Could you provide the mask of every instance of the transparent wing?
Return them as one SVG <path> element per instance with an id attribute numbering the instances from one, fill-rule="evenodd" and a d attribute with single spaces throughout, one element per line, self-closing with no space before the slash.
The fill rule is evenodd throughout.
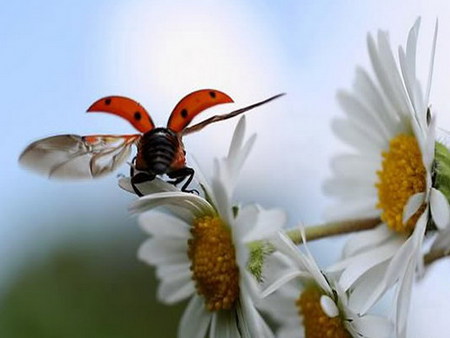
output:
<path id="1" fill-rule="evenodd" d="M 126 161 L 131 152 L 132 145 L 139 141 L 141 134 L 125 135 L 99 135 L 81 136 L 69 134 L 50 137 L 39 140 L 31 144 L 24 150 L 19 159 L 20 164 L 27 168 L 51 178 L 66 179 L 79 179 L 100 177 L 113 171 Z"/>

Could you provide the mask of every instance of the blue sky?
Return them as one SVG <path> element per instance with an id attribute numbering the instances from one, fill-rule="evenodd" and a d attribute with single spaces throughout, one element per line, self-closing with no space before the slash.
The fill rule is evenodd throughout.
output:
<path id="1" fill-rule="evenodd" d="M 133 198 L 118 189 L 115 175 L 93 182 L 65 183 L 49 181 L 24 170 L 17 165 L 17 157 L 27 144 L 39 138 L 59 133 L 127 133 L 132 131 L 127 123 L 114 117 L 100 114 L 86 115 L 85 110 L 97 98 L 112 94 L 126 95 L 140 101 L 150 112 L 156 123 L 163 125 L 173 107 L 182 96 L 198 88 L 213 87 L 231 94 L 236 103 L 232 107 L 240 107 L 280 92 L 288 92 L 287 97 L 248 114 L 249 133 L 258 132 L 257 144 L 242 175 L 237 198 L 244 201 L 257 201 L 268 207 L 283 206 L 289 212 L 291 226 L 301 221 L 308 224 L 322 221 L 322 211 L 328 202 L 321 192 L 321 182 L 328 176 L 328 159 L 342 147 L 331 134 L 330 120 L 341 113 L 335 102 L 335 90 L 352 85 L 355 65 L 368 65 L 365 41 L 367 32 L 381 28 L 390 30 L 394 46 L 404 42 L 408 31 L 418 14 L 423 16 L 421 35 L 429 47 L 435 18 L 440 17 L 440 28 L 432 99 L 434 107 L 441 111 L 438 124 L 450 127 L 448 92 L 450 75 L 450 39 L 449 8 L 445 2 L 386 2 L 252 1 L 205 2 L 193 1 L 173 1 L 169 2 L 135 1 L 18 1 L 4 3 L 0 12 L 0 71 L 2 100 L 0 152 L 3 156 L 0 219 L 0 255 L 8 258 L 0 260 L 0 267 L 5 278 L 20 259 L 31 259 L 26 250 L 58 239 L 68 233 L 75 235 L 99 235 L 108 230 L 103 218 L 122 220 L 125 226 L 135 226 L 135 220 L 128 216 L 126 207 Z M 228 121 L 185 139 L 187 149 L 207 171 L 211 169 L 213 157 L 224 155 L 236 121 Z M 332 262 L 330 253 L 340 247 L 341 241 L 328 241 L 312 247 L 321 248 L 326 245 L 328 254 L 321 249 L 323 263 Z M 231 106 L 213 108 L 209 114 L 229 111 Z M 433 276 L 443 273 L 433 268 Z M 419 55 L 426 60 L 430 55 Z"/>

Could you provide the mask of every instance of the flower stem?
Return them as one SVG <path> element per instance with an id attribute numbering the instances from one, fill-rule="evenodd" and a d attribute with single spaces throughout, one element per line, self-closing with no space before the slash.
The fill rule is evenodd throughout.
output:
<path id="1" fill-rule="evenodd" d="M 437 260 L 441 259 L 442 258 L 450 256 L 450 252 L 449 249 L 437 249 L 429 252 L 424 256 L 424 264 L 426 265 L 430 265 Z"/>
<path id="2" fill-rule="evenodd" d="M 348 220 L 346 221 L 332 222 L 319 225 L 306 227 L 304 228 L 306 240 L 309 241 L 317 240 L 322 238 L 345 234 L 360 231 L 371 229 L 380 224 L 380 218 L 371 218 L 369 219 Z M 300 230 L 295 229 L 287 232 L 287 234 L 295 244 L 301 244 L 302 240 Z"/>

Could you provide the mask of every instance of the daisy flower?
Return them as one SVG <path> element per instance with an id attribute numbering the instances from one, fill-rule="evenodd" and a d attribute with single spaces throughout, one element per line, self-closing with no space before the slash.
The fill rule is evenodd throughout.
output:
<path id="1" fill-rule="evenodd" d="M 343 271 L 340 282 L 345 291 L 359 284 L 373 285 L 373 291 L 361 300 L 359 311 L 366 312 L 384 292 L 398 282 L 396 298 L 396 320 L 398 336 L 405 336 L 406 320 L 414 275 L 417 269 L 421 270 L 423 264 L 421 248 L 427 228 L 443 230 L 449 224 L 450 216 L 447 198 L 436 186 L 435 131 L 435 117 L 429 109 L 429 98 L 437 34 L 437 22 L 433 41 L 427 87 L 424 93 L 416 74 L 416 51 L 420 22 L 419 18 L 409 32 L 406 49 L 399 47 L 399 66 L 396 62 L 389 43 L 387 32 L 379 31 L 376 40 L 368 34 L 368 49 L 375 76 L 370 76 L 365 70 L 358 68 L 353 92 L 339 92 L 338 99 L 347 116 L 343 119 L 336 120 L 333 126 L 337 136 L 353 148 L 353 153 L 337 156 L 332 163 L 334 177 L 325 183 L 325 191 L 340 200 L 330 209 L 329 217 L 345 219 L 363 217 L 379 217 L 382 221 L 375 229 L 359 233 L 349 240 L 344 249 L 344 260 L 336 264 L 330 271 Z"/>
<path id="2" fill-rule="evenodd" d="M 333 276 L 322 273 L 306 245 L 303 245 L 304 252 L 295 246 L 293 242 L 284 234 L 280 232 L 276 238 L 271 242 L 282 255 L 290 261 L 276 265 L 272 264 L 268 266 L 269 275 L 277 276 L 275 281 L 265 289 L 264 295 L 268 295 L 265 307 L 281 325 L 276 337 L 284 338 L 303 337 L 309 338 L 330 337 L 340 338 L 349 337 L 366 337 L 381 338 L 390 336 L 392 329 L 392 324 L 386 319 L 378 316 L 357 314 L 352 308 L 352 294 L 343 290 L 339 283 Z M 284 270 L 278 274 L 275 270 L 282 265 Z M 363 286 L 359 292 L 368 292 L 367 287 Z M 303 244 L 305 242 L 305 237 L 302 231 Z M 281 254 L 277 259 L 282 259 Z"/>
<path id="3" fill-rule="evenodd" d="M 238 174 L 255 140 L 255 134 L 244 144 L 245 118 L 243 117 L 239 122 L 234 133 L 228 156 L 220 161 L 216 161 L 215 174 L 208 185 L 204 180 L 199 181 L 205 192 L 206 198 L 193 194 L 176 191 L 166 191 L 147 195 L 141 198 L 131 206 L 132 211 L 142 213 L 138 222 L 151 237 L 140 247 L 138 254 L 140 259 L 156 268 L 157 276 L 160 280 L 158 295 L 159 300 L 167 304 L 172 304 L 185 299 L 190 299 L 180 323 L 178 333 L 179 337 L 223 337 L 273 337 L 272 332 L 259 313 L 254 304 L 258 302 L 259 292 L 256 281 L 246 268 L 249 254 L 246 242 L 259 240 L 281 229 L 285 221 L 285 213 L 279 210 L 266 210 L 256 205 L 250 205 L 238 208 L 234 207 L 232 197 Z M 160 206 L 164 212 L 152 210 Z M 201 174 L 197 171 L 197 177 Z"/>

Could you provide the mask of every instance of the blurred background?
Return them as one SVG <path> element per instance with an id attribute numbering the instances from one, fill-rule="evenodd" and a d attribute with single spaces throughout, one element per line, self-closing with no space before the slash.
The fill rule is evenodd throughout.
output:
<path id="1" fill-rule="evenodd" d="M 229 94 L 236 103 L 210 109 L 204 117 L 242 107 L 281 92 L 289 95 L 247 114 L 248 135 L 258 133 L 257 143 L 242 173 L 236 199 L 245 202 L 257 202 L 266 207 L 284 207 L 288 213 L 290 227 L 298 223 L 315 224 L 323 221 L 322 212 L 329 203 L 321 191 L 321 183 L 329 174 L 328 162 L 332 155 L 344 149 L 331 133 L 330 120 L 341 113 L 335 101 L 336 89 L 351 87 L 356 65 L 369 66 L 365 35 L 380 28 L 389 30 L 394 47 L 406 41 L 408 31 L 418 15 L 422 15 L 419 50 L 419 72 L 427 69 L 434 22 L 438 16 L 440 23 L 431 103 L 438 114 L 438 125 L 450 129 L 450 100 L 447 92 L 450 84 L 450 4 L 446 1 L 366 2 L 342 1 L 209 1 L 34 1 L 2 2 L 0 14 L 0 89 L 3 104 L 0 119 L 0 153 L 2 157 L 0 205 L 0 337 L 148 337 L 173 336 L 184 306 L 168 307 L 158 304 L 155 298 L 156 283 L 152 269 L 136 260 L 136 251 L 145 238 L 127 209 L 134 197 L 118 188 L 116 175 L 89 182 L 60 182 L 47 180 L 18 167 L 17 158 L 26 145 L 39 138 L 62 133 L 90 134 L 134 132 L 127 122 L 110 115 L 83 113 L 93 101 L 103 96 L 117 94 L 134 98 L 146 107 L 158 125 L 164 125 L 174 105 L 186 94 L 199 88 L 216 88 Z M 416 284 L 411 308 L 409 337 L 441 337 L 450 311 L 450 262 L 442 261 L 431 266 L 424 281 Z M 194 156 L 207 173 L 211 171 L 213 158 L 225 155 L 237 119 L 211 126 L 200 133 L 184 138 L 187 151 Z M 342 244 L 342 239 L 331 239 L 310 245 L 322 265 L 332 263 Z M 117 173 L 128 173 L 125 166 Z"/>

